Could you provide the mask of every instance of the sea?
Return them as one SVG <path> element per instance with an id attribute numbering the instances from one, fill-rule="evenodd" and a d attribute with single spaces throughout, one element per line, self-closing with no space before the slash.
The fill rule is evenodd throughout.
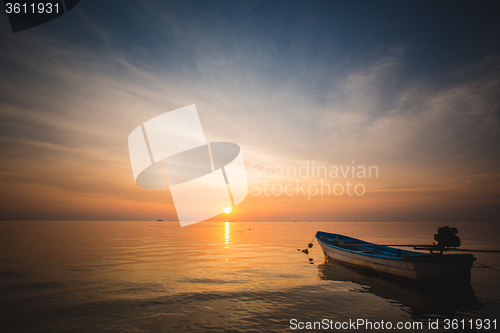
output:
<path id="1" fill-rule="evenodd" d="M 326 262 L 320 247 L 313 239 L 318 230 L 343 234 L 376 243 L 431 244 L 438 227 L 447 225 L 458 228 L 463 249 L 500 250 L 500 223 L 386 222 L 202 222 L 185 227 L 176 222 L 150 221 L 0 221 L 0 332 L 317 332 L 377 332 L 396 331 L 421 332 L 494 332 L 500 325 L 500 253 L 476 253 L 471 285 L 452 288 L 421 288 L 369 274 L 335 263 Z"/>

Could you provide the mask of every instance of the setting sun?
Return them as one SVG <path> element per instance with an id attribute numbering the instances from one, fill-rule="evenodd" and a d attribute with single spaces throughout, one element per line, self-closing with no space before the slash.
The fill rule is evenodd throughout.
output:
<path id="1" fill-rule="evenodd" d="M 228 214 L 231 213 L 232 209 L 233 208 L 227 207 L 223 209 L 224 213 Z"/>

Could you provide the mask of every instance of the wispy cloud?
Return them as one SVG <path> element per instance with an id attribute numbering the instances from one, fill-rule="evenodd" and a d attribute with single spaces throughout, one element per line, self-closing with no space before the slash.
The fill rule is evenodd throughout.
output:
<path id="1" fill-rule="evenodd" d="M 286 33 L 271 25 L 267 36 L 265 29 L 251 30 L 252 21 L 241 22 L 234 30 L 228 29 L 229 17 L 219 21 L 211 10 L 205 15 L 185 7 L 185 16 L 164 8 L 155 11 L 147 5 L 130 19 L 157 28 L 142 40 L 109 27 L 120 22 L 100 20 L 105 12 L 91 14 L 85 6 L 79 6 L 73 17 L 84 42 L 71 41 L 64 33 L 11 35 L 0 36 L 6 47 L 0 50 L 2 77 L 0 81 L 0 151 L 5 160 L 0 167 L 2 195 L 11 206 L 4 209 L 6 216 L 16 217 L 28 205 L 39 207 L 23 215 L 29 218 L 37 216 L 37 209 L 45 205 L 43 218 L 58 218 L 57 203 L 68 202 L 67 217 L 73 212 L 83 218 L 114 217 L 118 219 L 155 218 L 163 209 L 175 217 L 166 192 L 142 190 L 135 186 L 130 168 L 126 138 L 133 128 L 156 115 L 193 103 L 197 105 L 207 140 L 235 142 L 242 146 L 247 163 L 258 161 L 263 165 L 303 165 L 308 159 L 327 165 L 349 164 L 353 160 L 361 164 L 379 166 L 381 178 L 367 182 L 369 197 L 359 197 L 355 203 L 341 198 L 319 198 L 307 203 L 301 198 L 251 197 L 242 204 L 243 219 L 260 219 L 257 207 L 280 207 L 305 216 L 314 212 L 315 219 L 331 220 L 333 210 L 342 213 L 335 218 L 347 219 L 358 207 L 363 207 L 365 220 L 371 215 L 384 219 L 383 206 L 392 212 L 385 219 L 403 218 L 421 208 L 432 216 L 439 216 L 432 201 L 439 200 L 447 207 L 457 199 L 473 213 L 485 205 L 496 204 L 491 199 L 475 200 L 478 196 L 498 196 L 498 164 L 500 92 L 500 59 L 494 56 L 483 56 L 481 60 L 435 75 L 431 73 L 409 76 L 413 64 L 407 55 L 415 52 L 413 46 L 400 43 L 382 44 L 369 56 L 349 59 L 333 49 L 310 42 L 311 31 L 300 30 L 307 18 L 287 23 L 291 30 Z M 293 219 L 291 214 L 281 212 L 273 219 Z M 245 6 L 240 11 L 252 11 L 252 5 Z M 130 205 L 121 213 L 120 203 Z M 88 214 L 78 203 L 90 208 Z M 29 202 L 24 196 L 30 187 Z M 327 31 L 323 38 L 333 36 Z"/>

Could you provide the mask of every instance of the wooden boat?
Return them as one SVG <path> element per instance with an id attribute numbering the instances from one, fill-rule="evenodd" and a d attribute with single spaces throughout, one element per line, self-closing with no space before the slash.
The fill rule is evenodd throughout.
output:
<path id="1" fill-rule="evenodd" d="M 365 270 L 371 271 L 381 275 L 421 284 L 441 282 L 453 284 L 460 283 L 470 283 L 472 263 L 476 258 L 471 254 L 460 254 L 424 253 L 415 251 L 403 250 L 394 247 L 378 245 L 343 235 L 318 231 L 315 236 L 328 260 L 333 260 Z"/>

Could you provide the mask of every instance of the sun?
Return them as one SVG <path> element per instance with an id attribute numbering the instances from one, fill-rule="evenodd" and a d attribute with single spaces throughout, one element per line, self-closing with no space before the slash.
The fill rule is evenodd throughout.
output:
<path id="1" fill-rule="evenodd" d="M 232 209 L 233 208 L 227 207 L 223 209 L 224 213 L 228 214 L 231 213 Z"/>

